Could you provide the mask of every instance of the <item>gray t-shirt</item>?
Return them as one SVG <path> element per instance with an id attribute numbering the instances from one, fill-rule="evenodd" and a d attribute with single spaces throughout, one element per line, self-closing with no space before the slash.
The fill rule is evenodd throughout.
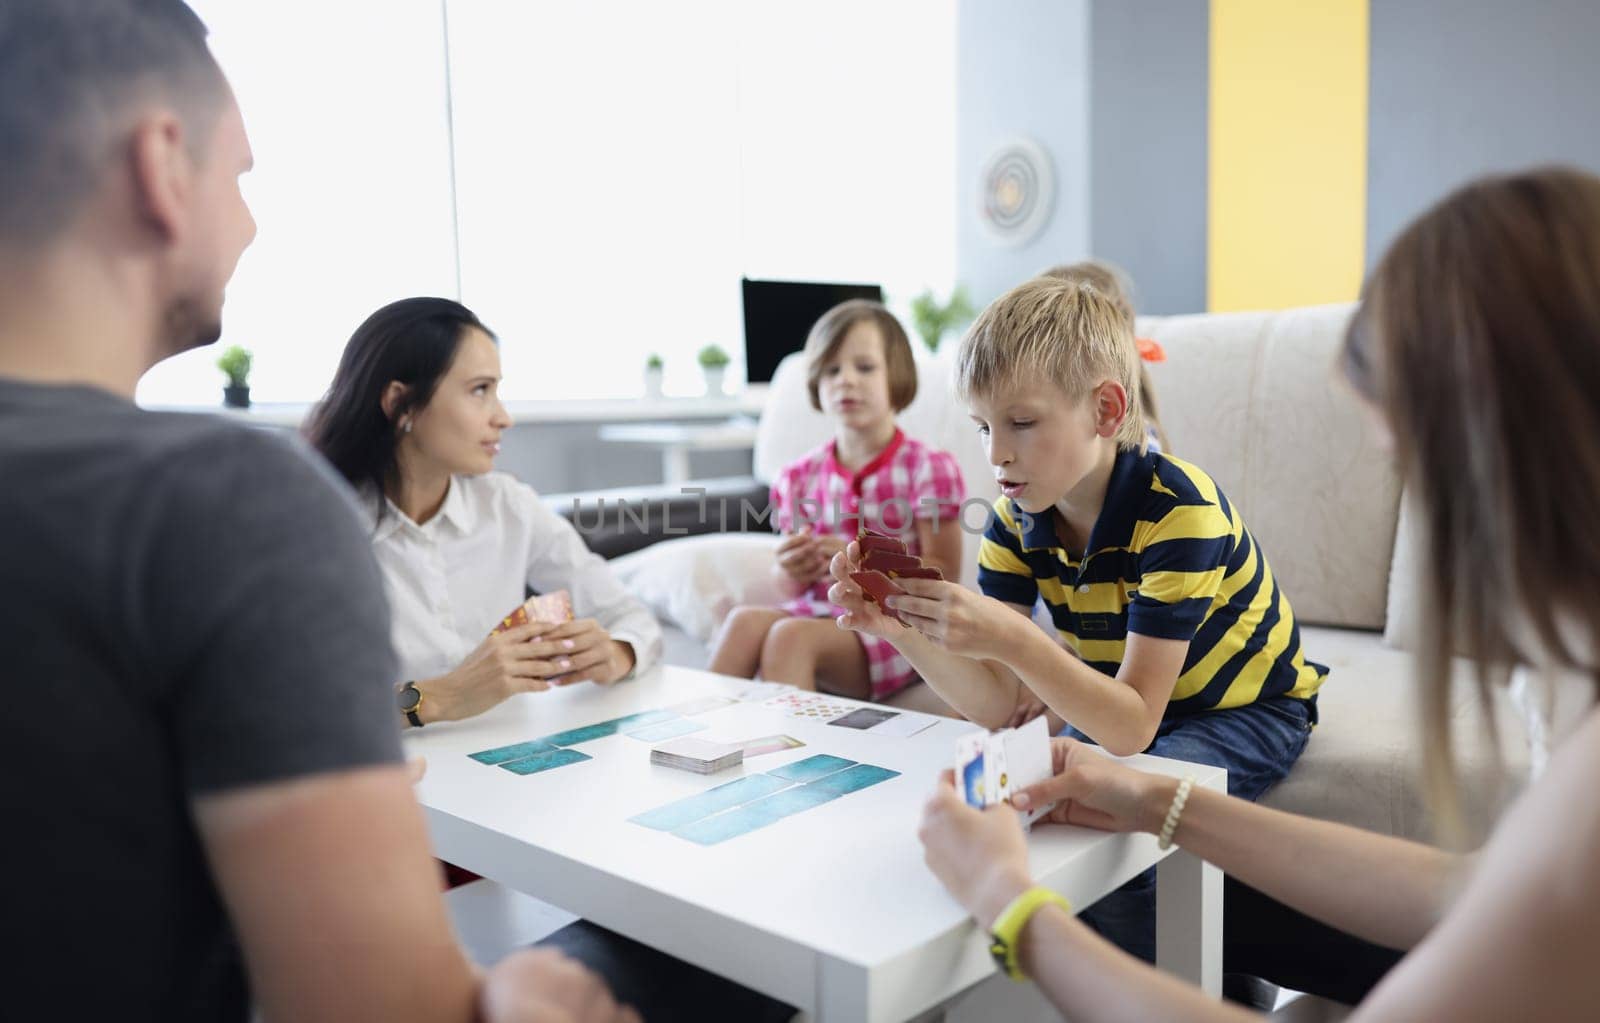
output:
<path id="1" fill-rule="evenodd" d="M 11 950 L 0 962 L 0 1004 L 19 1019 L 243 1019 L 249 1006 L 241 959 L 196 833 L 190 802 L 198 795 L 400 759 L 392 686 L 396 675 L 381 580 L 351 499 L 335 476 L 295 441 L 210 416 L 145 413 L 121 398 L 87 387 L 45 387 L 0 378 L 0 810 L 5 824 L 0 844 L 0 909 Z"/>

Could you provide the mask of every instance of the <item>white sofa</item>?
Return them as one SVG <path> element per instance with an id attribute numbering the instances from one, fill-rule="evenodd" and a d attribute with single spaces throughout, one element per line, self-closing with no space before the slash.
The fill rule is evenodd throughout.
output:
<path id="1" fill-rule="evenodd" d="M 1399 483 L 1355 399 L 1335 376 L 1334 362 L 1352 306 L 1338 305 L 1265 313 L 1215 314 L 1140 320 L 1140 333 L 1162 343 L 1168 360 L 1150 367 L 1172 452 L 1209 471 L 1239 509 L 1268 557 L 1300 621 L 1306 655 L 1332 668 L 1319 702 L 1321 721 L 1293 773 L 1263 800 L 1270 805 L 1408 837 L 1431 837 L 1419 781 L 1418 736 L 1408 653 L 1410 544 L 1397 539 L 1401 500 Z M 767 575 L 774 536 L 725 534 L 666 541 L 612 562 L 627 583 L 656 610 L 668 628 L 668 661 L 703 667 L 709 633 L 734 603 L 772 601 Z M 990 499 L 997 494 L 980 439 L 950 385 L 954 344 L 923 362 L 920 394 L 900 419 L 907 432 L 957 455 L 970 495 Z M 1456 693 L 1457 746 L 1471 802 L 1490 814 L 1526 770 L 1525 741 L 1510 712 L 1500 707 L 1503 750 L 1498 756 L 1479 727 L 1479 698 L 1461 670 Z M 755 452 L 755 475 L 768 482 L 783 465 L 828 437 L 828 423 L 808 405 L 800 357 L 792 356 L 779 367 L 762 417 Z M 969 538 L 963 582 L 974 587 L 976 541 Z"/>

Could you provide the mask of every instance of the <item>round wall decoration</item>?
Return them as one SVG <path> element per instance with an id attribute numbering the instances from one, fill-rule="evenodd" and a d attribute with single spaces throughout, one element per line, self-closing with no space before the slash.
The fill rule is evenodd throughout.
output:
<path id="1" fill-rule="evenodd" d="M 1021 245 L 1033 239 L 1050 220 L 1054 195 L 1054 174 L 1049 156 L 1039 145 L 1028 139 L 1017 139 L 1001 145 L 985 163 L 980 178 L 980 217 L 987 231 L 997 242 L 1008 245 Z"/>

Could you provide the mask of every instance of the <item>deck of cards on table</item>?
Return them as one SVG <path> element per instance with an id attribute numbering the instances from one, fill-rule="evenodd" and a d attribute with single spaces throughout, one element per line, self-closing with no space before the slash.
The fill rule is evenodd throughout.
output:
<path id="1" fill-rule="evenodd" d="M 942 572 L 936 567 L 924 565 L 919 557 L 910 555 L 904 542 L 894 537 L 864 529 L 858 536 L 857 541 L 861 556 L 861 569 L 850 574 L 850 579 L 862 588 L 866 602 L 877 604 L 885 615 L 905 625 L 898 614 L 884 605 L 883 601 L 889 596 L 906 595 L 906 591 L 896 583 L 896 579 L 907 578 L 943 580 Z"/>
<path id="2" fill-rule="evenodd" d="M 1017 728 L 988 733 L 980 732 L 965 734 L 956 738 L 955 782 L 967 804 L 981 809 L 1008 800 L 1013 792 L 1051 778 L 1053 765 L 1046 719 L 1040 716 Z M 1046 805 L 1022 813 L 1024 823 L 1029 825 L 1051 807 Z"/>
<path id="3" fill-rule="evenodd" d="M 686 770 L 702 774 L 714 773 L 742 763 L 744 756 L 743 746 L 715 742 L 695 737 L 683 737 L 651 749 L 651 762 L 659 765 Z"/>

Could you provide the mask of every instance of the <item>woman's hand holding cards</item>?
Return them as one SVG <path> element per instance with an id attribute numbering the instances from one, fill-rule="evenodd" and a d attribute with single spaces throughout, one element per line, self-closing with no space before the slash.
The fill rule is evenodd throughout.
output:
<path id="1" fill-rule="evenodd" d="M 1047 780 L 1013 793 L 1011 802 L 1020 809 L 1056 803 L 1043 820 L 1117 832 L 1141 831 L 1158 833 L 1178 783 L 1177 779 L 1127 767 L 1091 746 L 1072 739 L 1056 738 L 1051 741 L 1054 775 Z"/>
<path id="2" fill-rule="evenodd" d="M 1000 912 L 1018 895 L 1031 886 L 1025 833 L 1015 810 L 1004 802 L 980 810 L 967 804 L 955 788 L 953 772 L 942 772 L 934 793 L 926 805 L 919 833 L 924 849 L 925 862 L 939 880 L 985 929 L 989 929 Z"/>
<path id="3" fill-rule="evenodd" d="M 533 640 L 552 628 L 548 623 L 527 623 L 492 633 L 453 671 L 443 676 L 415 683 L 424 696 L 418 712 L 424 723 L 462 719 L 487 711 L 515 693 L 544 690 L 550 685 L 548 679 L 562 671 L 555 662 L 540 656 L 545 648 L 536 649 Z"/>
<path id="4" fill-rule="evenodd" d="M 551 684 L 564 685 L 587 680 L 602 684 L 611 684 L 626 676 L 633 668 L 635 657 L 630 645 L 612 639 L 607 631 L 593 618 L 584 618 L 546 627 L 546 631 L 530 644 L 537 657 L 555 666 L 557 670 L 546 677 Z"/>

